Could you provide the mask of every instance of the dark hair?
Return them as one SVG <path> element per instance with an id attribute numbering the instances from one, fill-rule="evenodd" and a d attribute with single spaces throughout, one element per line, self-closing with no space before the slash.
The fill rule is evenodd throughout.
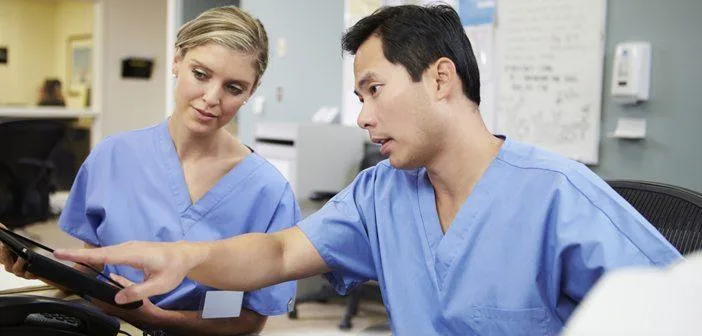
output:
<path id="1" fill-rule="evenodd" d="M 46 95 L 52 96 L 55 94 L 56 90 L 60 90 L 62 86 L 62 84 L 60 80 L 56 79 L 46 79 L 43 86 L 43 89 Z"/>
<path id="2" fill-rule="evenodd" d="M 38 105 L 43 106 L 65 106 L 65 102 L 62 95 L 61 90 L 62 84 L 60 80 L 52 78 L 45 80 L 42 87 L 41 92 L 41 96 Z"/>
<path id="3" fill-rule="evenodd" d="M 342 50 L 355 55 L 359 47 L 373 34 L 379 36 L 382 42 L 384 57 L 393 64 L 399 63 L 406 68 L 414 82 L 420 81 L 423 73 L 432 63 L 442 57 L 447 57 L 455 63 L 457 72 L 461 80 L 465 95 L 476 104 L 480 105 L 480 81 L 478 68 L 471 44 L 463 29 L 459 16 L 453 8 L 447 5 L 439 5 L 424 7 L 413 5 L 383 7 L 377 10 L 371 15 L 360 20 L 343 35 L 342 42 Z"/>

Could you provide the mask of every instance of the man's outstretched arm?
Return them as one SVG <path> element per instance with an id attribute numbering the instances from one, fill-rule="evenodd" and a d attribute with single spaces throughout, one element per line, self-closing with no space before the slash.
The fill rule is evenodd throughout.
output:
<path id="1" fill-rule="evenodd" d="M 186 276 L 202 284 L 220 289 L 248 291 L 290 280 L 303 278 L 328 271 L 328 267 L 310 241 L 299 228 L 295 227 L 271 234 L 252 233 L 212 242 L 187 242 L 165 243 L 130 242 L 118 245 L 94 249 L 68 250 L 57 250 L 55 253 L 58 258 L 79 262 L 95 264 L 122 264 L 141 269 L 145 275 L 144 282 L 121 290 L 114 299 L 120 304 L 136 301 L 167 292 L 177 287 Z"/>
<path id="2" fill-rule="evenodd" d="M 199 264 L 190 270 L 188 277 L 200 283 L 216 288 L 233 290 L 248 291 L 272 285 L 286 281 L 298 279 L 321 273 L 327 272 L 328 268 L 322 258 L 309 240 L 299 228 L 295 227 L 271 234 L 254 233 L 238 236 L 227 240 L 205 243 L 195 243 L 193 250 L 197 250 Z"/>

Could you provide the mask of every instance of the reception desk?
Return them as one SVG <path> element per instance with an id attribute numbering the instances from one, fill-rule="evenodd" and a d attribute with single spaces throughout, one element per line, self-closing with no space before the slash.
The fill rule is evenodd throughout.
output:
<path id="1" fill-rule="evenodd" d="M 99 113 L 95 111 L 87 109 L 73 109 L 58 107 L 0 107 L 0 122 L 4 120 L 31 119 L 72 119 L 93 118 L 97 117 Z"/>

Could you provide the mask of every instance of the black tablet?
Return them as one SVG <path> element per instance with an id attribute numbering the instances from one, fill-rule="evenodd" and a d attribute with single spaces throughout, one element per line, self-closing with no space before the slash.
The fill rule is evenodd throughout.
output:
<path id="1" fill-rule="evenodd" d="M 19 257 L 24 259 L 26 263 L 26 270 L 38 277 L 46 279 L 69 289 L 81 296 L 86 296 L 100 300 L 121 308 L 134 309 L 142 305 L 141 301 L 122 305 L 115 303 L 114 298 L 118 291 L 125 288 L 107 276 L 89 265 L 78 263 L 86 269 L 85 273 L 75 269 L 70 262 L 63 261 L 54 257 L 53 249 L 4 228 L 0 228 L 0 241 Z"/>

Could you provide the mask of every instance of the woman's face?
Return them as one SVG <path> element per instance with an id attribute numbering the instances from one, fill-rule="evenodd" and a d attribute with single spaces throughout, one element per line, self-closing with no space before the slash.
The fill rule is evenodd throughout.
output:
<path id="1" fill-rule="evenodd" d="M 174 118 L 192 132 L 202 134 L 213 133 L 229 122 L 254 91 L 257 80 L 255 65 L 255 56 L 231 49 L 214 43 L 210 43 L 190 49 L 185 55 L 177 54 L 174 60 L 173 72 L 176 77 Z"/>

